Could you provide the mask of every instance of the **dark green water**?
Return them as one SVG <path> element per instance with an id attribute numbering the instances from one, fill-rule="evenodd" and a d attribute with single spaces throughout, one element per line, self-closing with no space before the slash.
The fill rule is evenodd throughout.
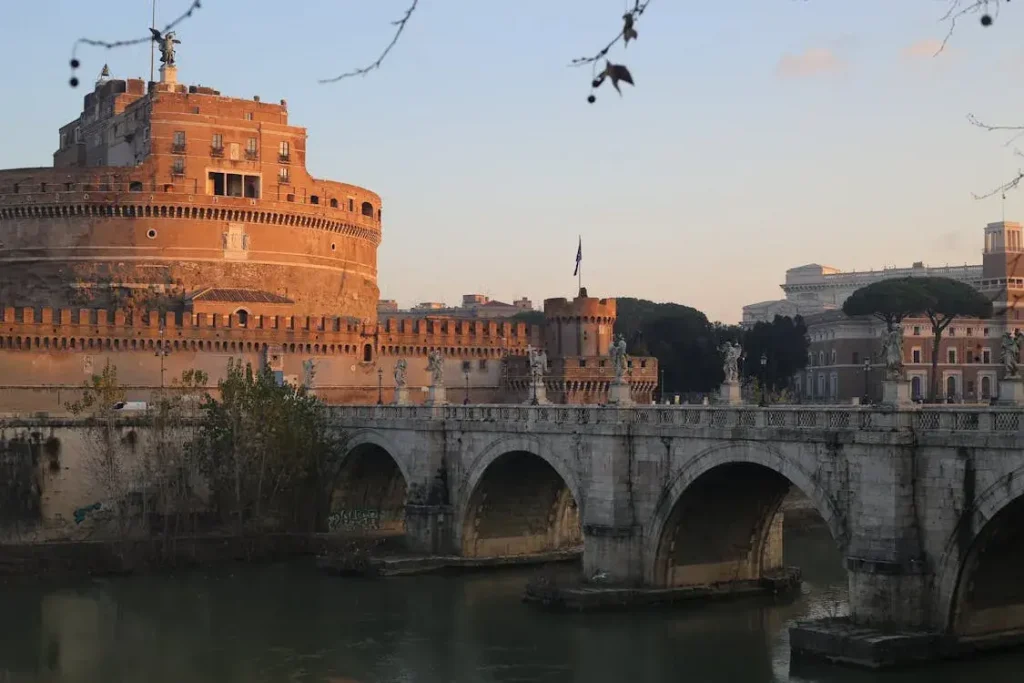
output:
<path id="1" fill-rule="evenodd" d="M 826 667 L 790 675 L 786 623 L 796 618 L 844 609 L 845 577 L 838 557 L 825 531 L 786 536 L 787 561 L 805 568 L 805 594 L 792 604 L 778 605 L 768 601 L 704 605 L 699 607 L 578 615 L 545 614 L 519 602 L 529 570 L 449 577 L 429 576 L 373 581 L 320 576 L 309 562 L 167 576 L 96 580 L 61 586 L 20 579 L 0 586 L 0 683 L 42 682 L 243 683 L 299 681 L 448 683 L 455 682 L 574 681 L 590 683 L 819 681 L 831 683 L 934 683 L 1024 681 L 1024 655 L 1005 656 L 884 675 Z"/>

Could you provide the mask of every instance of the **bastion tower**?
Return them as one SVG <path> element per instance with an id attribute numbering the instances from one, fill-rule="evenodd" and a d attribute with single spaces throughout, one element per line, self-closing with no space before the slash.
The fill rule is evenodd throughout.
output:
<path id="1" fill-rule="evenodd" d="M 374 324 L 378 296 L 376 256 L 381 239 L 381 200 L 375 193 L 357 186 L 313 177 L 306 168 L 307 130 L 289 123 L 287 103 L 227 97 L 212 88 L 178 83 L 172 55 L 158 82 L 110 78 L 106 66 L 78 117 L 61 128 L 52 167 L 0 170 L 0 303 L 15 307 L 90 308 L 256 315 L 286 311 L 298 315 L 331 315 Z"/>

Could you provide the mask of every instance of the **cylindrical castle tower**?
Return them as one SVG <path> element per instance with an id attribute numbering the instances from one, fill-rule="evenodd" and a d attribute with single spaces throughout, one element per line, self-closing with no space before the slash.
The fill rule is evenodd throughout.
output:
<path id="1" fill-rule="evenodd" d="M 607 356 L 613 335 L 613 329 L 616 318 L 616 299 L 601 299 L 588 297 L 585 288 L 580 290 L 579 295 L 571 301 L 564 298 L 552 298 L 544 300 L 544 312 L 545 318 L 544 337 L 545 349 L 551 357 L 588 357 Z"/>
<path id="2" fill-rule="evenodd" d="M 82 115 L 62 128 L 53 168 L 29 168 L 0 171 L 0 302 L 12 306 L 28 306 L 184 310 L 200 300 L 210 311 L 259 313 L 262 306 L 302 315 L 334 315 L 375 322 L 378 296 L 376 254 L 381 237 L 381 200 L 375 193 L 356 186 L 313 178 L 305 168 L 306 130 L 287 124 L 287 105 L 223 97 L 213 89 L 167 82 L 101 79 L 86 97 Z"/>

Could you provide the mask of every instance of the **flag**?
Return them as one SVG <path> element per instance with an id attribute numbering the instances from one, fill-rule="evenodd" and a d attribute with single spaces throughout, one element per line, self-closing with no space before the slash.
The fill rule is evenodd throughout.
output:
<path id="1" fill-rule="evenodd" d="M 578 248 L 576 256 L 575 267 L 573 275 L 575 276 L 578 275 L 581 261 L 582 259 L 582 247 L 581 236 L 580 238 Z"/>

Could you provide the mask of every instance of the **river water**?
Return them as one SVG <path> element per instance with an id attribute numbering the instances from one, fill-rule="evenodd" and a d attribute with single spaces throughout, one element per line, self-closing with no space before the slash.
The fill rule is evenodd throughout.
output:
<path id="1" fill-rule="evenodd" d="M 765 600 L 609 613 L 549 614 L 519 601 L 531 571 L 517 570 L 456 576 L 421 576 L 376 581 L 320 576 L 309 561 L 262 567 L 243 567 L 176 575 L 89 580 L 59 584 L 19 578 L 0 585 L 0 683 L 84 682 L 113 683 L 247 683 L 295 681 L 449 683 L 454 682 L 573 681 L 590 683 L 819 681 L 823 683 L 968 683 L 1024 680 L 1024 654 L 1007 655 L 895 673 L 877 674 L 826 666 L 790 672 L 786 624 L 796 618 L 837 613 L 845 609 L 845 571 L 825 530 L 785 534 L 786 562 L 804 567 L 804 595 L 787 605 Z"/>

